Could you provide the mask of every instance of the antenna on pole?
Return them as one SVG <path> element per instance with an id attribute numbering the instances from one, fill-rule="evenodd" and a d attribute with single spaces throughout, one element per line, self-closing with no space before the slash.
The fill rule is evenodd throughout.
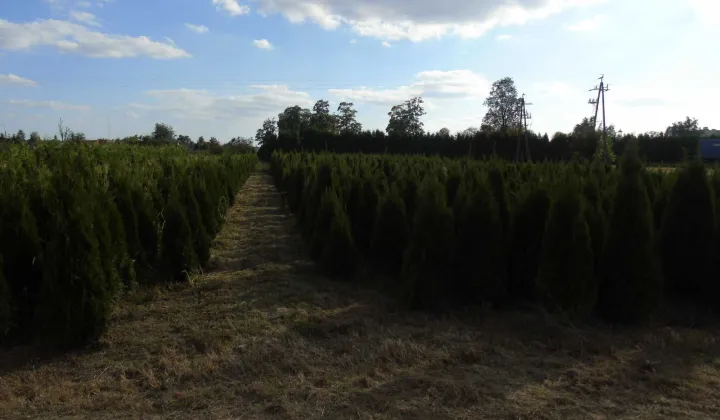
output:
<path id="1" fill-rule="evenodd" d="M 609 159 L 610 157 L 607 149 L 608 147 L 606 133 L 607 133 L 606 124 L 606 115 L 605 92 L 609 91 L 609 85 L 604 84 L 604 73 L 599 78 L 600 82 L 601 83 L 588 91 L 598 91 L 597 99 L 590 99 L 587 103 L 594 105 L 595 111 L 592 119 L 593 131 L 594 131 L 597 124 L 597 120 L 600 104 L 602 104 L 602 137 L 600 141 L 601 151 L 604 157 L 605 163 L 609 163 Z"/>

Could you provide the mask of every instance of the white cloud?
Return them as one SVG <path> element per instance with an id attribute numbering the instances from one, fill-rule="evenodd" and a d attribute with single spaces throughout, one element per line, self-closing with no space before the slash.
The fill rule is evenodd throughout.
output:
<path id="1" fill-rule="evenodd" d="M 380 44 L 384 47 L 389 48 L 391 47 L 391 44 L 387 41 L 384 41 Z"/>
<path id="2" fill-rule="evenodd" d="M 228 13 L 232 16 L 236 16 L 248 14 L 250 10 L 248 6 L 239 4 L 238 0 L 212 0 L 212 4 L 215 5 L 217 10 L 223 10 Z"/>
<path id="3" fill-rule="evenodd" d="M 513 36 L 508 34 L 502 34 L 497 36 L 496 35 L 496 40 L 500 41 L 504 41 L 508 40 L 513 39 Z"/>
<path id="4" fill-rule="evenodd" d="M 269 41 L 265 39 L 262 39 L 258 40 L 254 40 L 253 43 L 254 46 L 261 49 L 269 50 L 274 48 L 272 44 Z"/>
<path id="5" fill-rule="evenodd" d="M 95 15 L 91 13 L 82 11 L 71 11 L 70 14 L 71 18 L 79 22 L 85 23 L 85 24 L 93 26 L 102 26 Z"/>
<path id="6" fill-rule="evenodd" d="M 72 104 L 56 101 L 42 101 L 20 100 L 11 99 L 7 102 L 12 105 L 27 107 L 32 108 L 44 108 L 56 110 L 62 110 L 85 111 L 90 110 L 90 106 Z"/>
<path id="7" fill-rule="evenodd" d="M 504 0 L 469 1 L 465 0 L 447 0 L 440 2 L 433 0 L 389 0 L 381 2 L 377 0 L 255 0 L 259 5 L 259 12 L 266 15 L 276 13 L 281 14 L 292 23 L 300 23 L 310 21 L 328 30 L 336 29 L 342 25 L 348 25 L 356 34 L 387 40 L 409 39 L 414 42 L 451 35 L 469 38 L 477 38 L 496 26 L 520 25 L 536 20 L 543 19 L 571 8 L 586 7 L 604 2 L 608 0 L 517 0 L 512 3 Z"/>
<path id="8" fill-rule="evenodd" d="M 490 84 L 486 78 L 469 70 L 456 70 L 452 71 L 428 71 L 417 73 L 414 83 L 389 89 L 373 89 L 365 87 L 354 89 L 330 89 L 328 93 L 342 98 L 360 102 L 385 105 L 400 103 L 414 96 L 422 96 L 426 98 L 446 99 L 471 98 L 484 98 L 490 90 Z"/>
<path id="9" fill-rule="evenodd" d="M 199 34 L 203 34 L 209 32 L 209 28 L 206 26 L 202 25 L 198 25 L 187 23 L 185 23 L 186 28 L 187 28 L 192 31 Z"/>
<path id="10" fill-rule="evenodd" d="M 184 89 L 147 91 L 147 95 L 155 100 L 154 104 L 136 103 L 130 105 L 136 114 L 138 111 L 153 112 L 166 112 L 183 119 L 216 120 L 231 120 L 241 117 L 266 117 L 280 112 L 287 107 L 297 105 L 308 107 L 313 103 L 307 93 L 290 90 L 287 85 L 255 85 L 250 87 L 258 93 L 238 95 L 220 95 L 204 90 Z"/>
<path id="11" fill-rule="evenodd" d="M 38 86 L 38 83 L 32 80 L 28 79 L 12 74 L 0 74 L 0 86 L 5 85 L 12 85 L 29 87 L 33 87 Z"/>
<path id="12" fill-rule="evenodd" d="M 173 59 L 191 57 L 189 53 L 171 44 L 154 41 L 145 36 L 135 36 L 108 34 L 94 31 L 84 26 L 66 21 L 50 19 L 24 23 L 13 23 L 0 18 L 0 49 L 20 51 L 42 46 L 49 46 L 65 53 L 73 53 L 92 57 L 115 58 L 120 58 L 144 56 L 159 59 Z"/>
<path id="13" fill-rule="evenodd" d="M 604 15 L 598 15 L 591 18 L 582 20 L 574 24 L 568 25 L 567 24 L 566 29 L 570 31 L 583 32 L 594 32 L 599 28 L 601 24 L 605 22 L 606 18 Z"/>

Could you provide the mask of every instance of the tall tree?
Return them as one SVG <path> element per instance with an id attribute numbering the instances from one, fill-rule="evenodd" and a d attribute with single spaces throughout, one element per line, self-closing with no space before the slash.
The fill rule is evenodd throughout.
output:
<path id="1" fill-rule="evenodd" d="M 425 114 L 422 97 L 415 97 L 399 105 L 393 106 L 391 110 L 388 114 L 390 120 L 386 130 L 391 135 L 411 135 L 416 136 L 424 134 L 423 123 L 420 119 Z"/>
<path id="2" fill-rule="evenodd" d="M 296 106 L 286 108 L 283 112 L 279 114 L 277 124 L 280 137 L 281 136 L 287 136 L 298 139 L 302 130 L 310 125 L 312 114 L 310 110 L 302 108 L 296 105 Z"/>
<path id="3" fill-rule="evenodd" d="M 151 136 L 154 142 L 165 143 L 169 143 L 175 140 L 175 134 L 174 130 L 170 125 L 163 123 L 156 123 L 155 128 Z"/>
<path id="4" fill-rule="evenodd" d="M 450 137 L 450 131 L 448 128 L 444 127 L 439 130 L 437 134 L 442 137 L 446 137 L 444 138 Z"/>
<path id="5" fill-rule="evenodd" d="M 260 146 L 272 143 L 273 141 L 277 139 L 277 121 L 274 119 L 266 119 L 263 123 L 262 128 L 258 129 L 255 138 L 255 142 Z"/>
<path id="6" fill-rule="evenodd" d="M 676 122 L 669 126 L 666 130 L 666 136 L 691 136 L 699 134 L 700 131 L 697 119 L 688 117 L 683 121 Z"/>
<path id="7" fill-rule="evenodd" d="M 310 123 L 316 130 L 327 132 L 334 132 L 336 126 L 335 119 L 336 117 L 330 113 L 330 109 L 329 102 L 325 100 L 318 100 L 313 108 L 313 112 Z"/>
<path id="8" fill-rule="evenodd" d="M 341 102 L 338 107 L 337 112 L 335 115 L 335 119 L 338 131 L 344 134 L 359 134 L 362 130 L 362 125 L 356 120 L 357 110 L 353 109 L 354 104 L 347 102 Z"/>
<path id="9" fill-rule="evenodd" d="M 483 123 L 489 126 L 495 131 L 505 132 L 509 129 L 516 128 L 520 123 L 520 114 L 518 93 L 512 78 L 506 77 L 493 83 L 490 95 L 485 99 L 484 105 L 489 108 L 483 119 Z"/>

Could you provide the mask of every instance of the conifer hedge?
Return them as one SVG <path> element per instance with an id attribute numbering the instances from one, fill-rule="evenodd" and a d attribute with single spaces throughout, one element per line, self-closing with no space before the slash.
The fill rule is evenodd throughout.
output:
<path id="1" fill-rule="evenodd" d="M 15 146 L 0 151 L 0 317 L 0 341 L 31 341 L 51 345 L 77 345 L 99 336 L 107 326 L 114 300 L 123 292 L 135 286 L 185 280 L 188 273 L 201 267 L 208 261 L 211 240 L 217 234 L 229 205 L 256 165 L 258 159 L 253 155 L 195 155 L 176 147 L 148 148 L 119 144 L 93 147 L 83 144 L 55 144 L 49 143 L 32 148 Z"/>
<path id="2" fill-rule="evenodd" d="M 411 307 L 433 309 L 464 305 L 531 301 L 571 316 L 599 315 L 612 322 L 639 322 L 650 318 L 670 294 L 718 309 L 713 291 L 720 291 L 720 232 L 716 223 L 720 173 L 697 162 L 690 162 L 675 172 L 659 172 L 644 168 L 635 148 L 629 147 L 619 167 L 575 159 L 568 162 L 514 163 L 498 160 L 474 160 L 419 156 L 275 152 L 270 163 L 279 189 L 288 196 L 288 207 L 294 212 L 321 272 L 352 279 L 352 272 L 364 264 L 385 274 L 378 277 L 393 283 L 387 290 L 397 290 Z"/>

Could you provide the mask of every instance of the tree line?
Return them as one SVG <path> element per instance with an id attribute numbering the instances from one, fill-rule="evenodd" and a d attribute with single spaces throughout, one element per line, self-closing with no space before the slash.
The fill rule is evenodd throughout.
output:
<path id="1" fill-rule="evenodd" d="M 601 139 L 605 134 L 611 157 L 620 156 L 629 143 L 639 143 L 639 156 L 649 162 L 679 163 L 686 155 L 691 157 L 696 154 L 699 137 L 715 131 L 700 128 L 697 119 L 689 118 L 673 123 L 663 131 L 652 131 L 638 134 L 624 133 L 613 125 L 608 126 L 603 134 L 593 117 L 582 119 L 569 133 L 557 132 L 551 136 L 525 129 L 521 117 L 521 99 L 512 78 L 506 77 L 495 82 L 484 104 L 488 108 L 479 127 L 471 127 L 453 135 L 447 127 L 433 133 L 425 131 L 422 117 L 426 114 L 422 97 L 415 97 L 392 107 L 388 113 L 389 120 L 385 130 L 365 130 L 357 120 L 357 113 L 352 102 L 341 102 L 335 112 L 331 114 L 329 101 L 319 99 L 311 111 L 296 105 L 287 108 L 275 118 L 268 118 L 257 131 L 254 139 L 259 148 L 260 157 L 266 159 L 276 150 L 332 151 L 342 153 L 412 153 L 453 157 L 468 156 L 479 158 L 493 156 L 511 160 L 517 157 L 518 141 L 524 142 L 526 136 L 531 159 L 536 160 L 568 160 L 575 156 L 591 158 L 597 154 Z"/>

